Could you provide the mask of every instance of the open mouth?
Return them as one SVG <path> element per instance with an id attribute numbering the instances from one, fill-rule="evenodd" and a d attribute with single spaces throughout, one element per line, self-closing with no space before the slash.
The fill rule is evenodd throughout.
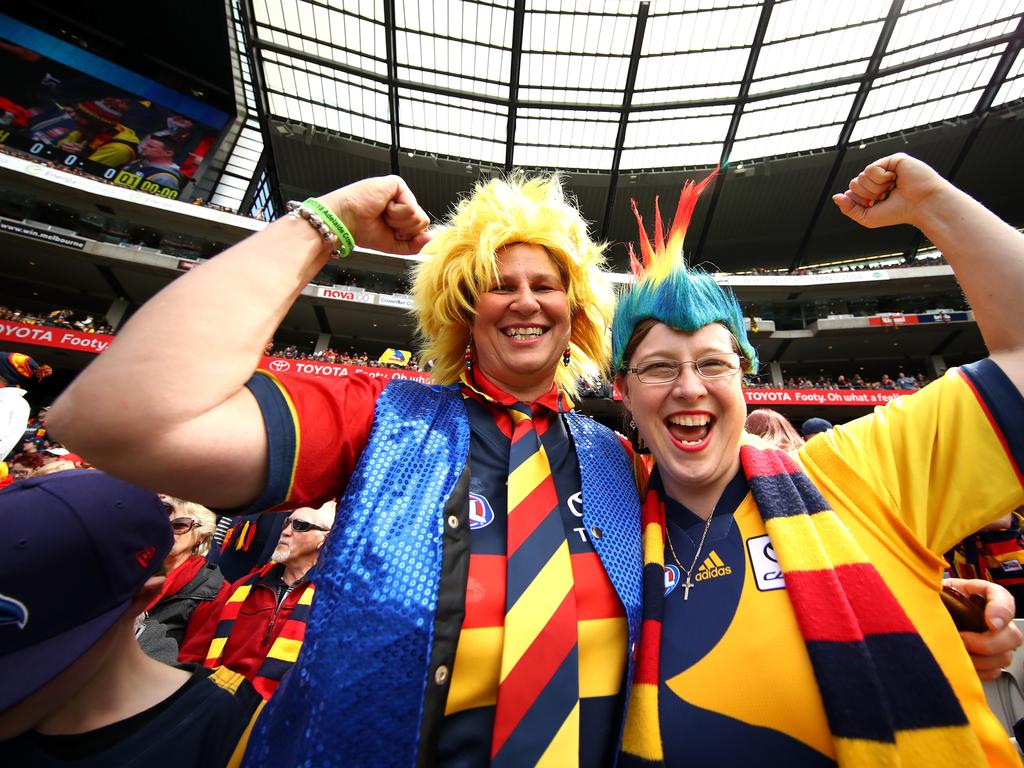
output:
<path id="1" fill-rule="evenodd" d="M 669 416 L 665 421 L 666 426 L 672 438 L 682 450 L 693 451 L 700 450 L 707 445 L 714 426 L 714 418 L 708 413 L 688 413 Z"/>
<path id="2" fill-rule="evenodd" d="M 548 331 L 547 329 L 537 326 L 529 326 L 527 327 L 513 327 L 502 329 L 502 333 L 509 338 L 515 341 L 529 341 L 538 338 Z"/>

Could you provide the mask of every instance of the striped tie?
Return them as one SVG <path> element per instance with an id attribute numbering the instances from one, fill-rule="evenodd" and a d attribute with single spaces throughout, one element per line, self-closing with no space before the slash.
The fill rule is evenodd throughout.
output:
<path id="1" fill-rule="evenodd" d="M 531 765 L 578 766 L 579 746 L 579 670 L 577 612 L 570 555 L 549 462 L 533 424 L 533 414 L 529 407 L 519 402 L 509 408 L 514 425 L 509 458 L 506 608 L 500 677 L 491 752 L 493 766 L 522 766 Z"/>

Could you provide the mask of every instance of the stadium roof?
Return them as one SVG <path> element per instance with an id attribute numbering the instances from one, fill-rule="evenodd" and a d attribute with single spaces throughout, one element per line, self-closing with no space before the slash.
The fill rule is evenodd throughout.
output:
<path id="1" fill-rule="evenodd" d="M 829 198 L 872 159 L 900 150 L 919 156 L 1016 226 L 1024 225 L 1024 203 L 1016 185 L 1024 169 L 1024 0 L 863 0 L 857 4 L 812 0 L 655 0 L 651 3 L 568 0 L 227 0 L 224 4 L 185 0 L 174 8 L 194 23 L 178 29 L 182 42 L 210 27 L 227 36 L 236 75 L 218 90 L 238 92 L 239 135 L 216 188 L 214 201 L 255 207 L 256 181 L 266 178 L 273 200 L 301 199 L 370 175 L 400 173 L 436 218 L 476 182 L 518 167 L 562 170 L 596 236 L 612 242 L 610 252 L 620 269 L 626 264 L 624 243 L 636 239 L 629 199 L 650 212 L 656 194 L 670 207 L 683 179 L 701 176 L 718 163 L 729 165 L 698 207 L 687 246 L 697 259 L 729 272 L 759 267 L 786 269 L 884 253 L 913 255 L 923 242 L 910 228 L 872 232 L 856 229 L 833 209 Z M 175 67 L 212 81 L 220 74 L 203 70 L 209 38 L 196 37 L 197 44 L 162 53 Z M 135 41 L 128 19 L 111 35 Z"/>

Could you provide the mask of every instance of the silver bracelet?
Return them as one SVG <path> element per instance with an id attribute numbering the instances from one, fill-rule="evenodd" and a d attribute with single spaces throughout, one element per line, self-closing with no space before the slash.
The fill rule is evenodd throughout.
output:
<path id="1" fill-rule="evenodd" d="M 331 247 L 330 259 L 339 260 L 344 257 L 339 247 L 339 238 L 328 226 L 319 215 L 307 207 L 301 202 L 293 200 L 287 203 L 288 217 L 293 220 L 301 218 L 308 222 L 320 235 L 323 240 Z"/>

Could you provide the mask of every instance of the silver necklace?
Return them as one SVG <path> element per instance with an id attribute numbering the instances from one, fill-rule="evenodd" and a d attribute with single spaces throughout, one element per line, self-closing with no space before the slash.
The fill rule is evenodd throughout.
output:
<path id="1" fill-rule="evenodd" d="M 688 595 L 691 588 L 695 586 L 691 579 L 691 574 L 700 556 L 701 551 L 707 535 L 709 531 L 713 513 L 706 518 L 702 535 L 689 569 L 683 567 L 674 549 L 668 529 L 666 520 L 666 538 L 668 542 L 670 551 L 679 569 L 684 572 L 686 576 L 686 580 L 683 585 L 684 591 L 683 595 L 684 601 L 688 600 Z"/>

